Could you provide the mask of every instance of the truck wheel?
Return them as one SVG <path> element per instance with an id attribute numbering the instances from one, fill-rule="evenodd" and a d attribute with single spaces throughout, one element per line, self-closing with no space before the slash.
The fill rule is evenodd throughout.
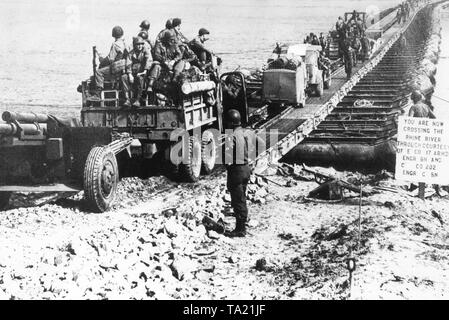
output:
<path id="1" fill-rule="evenodd" d="M 316 91 L 317 96 L 320 97 L 322 96 L 324 91 L 323 84 L 323 79 L 320 79 L 319 83 L 317 84 Z"/>
<path id="2" fill-rule="evenodd" d="M 194 136 L 189 138 L 189 150 L 187 150 L 187 163 L 181 163 L 179 167 L 180 174 L 182 179 L 188 182 L 195 182 L 199 179 L 201 171 L 201 165 L 202 161 L 201 156 L 201 150 L 202 148 L 198 138 Z"/>
<path id="3" fill-rule="evenodd" d="M 203 134 L 202 141 L 201 159 L 202 161 L 201 170 L 203 174 L 208 175 L 212 172 L 215 166 L 216 158 L 216 144 L 213 133 L 209 131 L 205 131 Z"/>
<path id="4" fill-rule="evenodd" d="M 0 210 L 3 210 L 8 206 L 10 197 L 11 196 L 11 192 L 0 192 Z"/>
<path id="5" fill-rule="evenodd" d="M 85 198 L 90 209 L 95 212 L 103 212 L 109 209 L 110 206 L 116 198 L 116 191 L 119 178 L 118 167 L 116 158 L 113 152 L 103 147 L 93 147 L 90 152 L 87 158 L 84 171 L 84 188 Z"/>

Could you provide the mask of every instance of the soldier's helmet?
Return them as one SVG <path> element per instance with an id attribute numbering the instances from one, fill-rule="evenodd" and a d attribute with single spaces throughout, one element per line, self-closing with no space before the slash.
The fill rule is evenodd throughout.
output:
<path id="1" fill-rule="evenodd" d="M 166 29 L 171 29 L 172 27 L 172 19 L 169 19 L 167 20 L 165 25 Z"/>
<path id="2" fill-rule="evenodd" d="M 180 25 L 181 25 L 181 19 L 179 18 L 174 18 L 172 21 L 172 27 L 174 28 Z"/>
<path id="3" fill-rule="evenodd" d="M 119 26 L 115 26 L 112 30 L 112 37 L 117 38 L 123 37 L 124 33 L 123 29 Z"/>
<path id="4" fill-rule="evenodd" d="M 165 32 L 162 38 L 162 40 L 165 44 L 169 44 L 171 40 L 172 41 L 175 40 L 176 42 L 176 37 L 175 33 L 170 30 L 169 30 Z"/>
<path id="5" fill-rule="evenodd" d="M 414 103 L 416 103 L 422 100 L 422 95 L 420 91 L 416 90 L 412 92 L 411 97 L 411 98 Z"/>
<path id="6" fill-rule="evenodd" d="M 142 37 L 138 36 L 136 37 L 134 37 L 133 40 L 133 46 L 136 46 L 140 44 L 144 44 L 144 39 Z"/>
<path id="7" fill-rule="evenodd" d="M 140 25 L 140 28 L 147 30 L 151 29 L 150 28 L 150 22 L 147 20 L 143 20 Z"/>
<path id="8" fill-rule="evenodd" d="M 203 28 L 200 28 L 198 34 L 200 36 L 207 35 L 205 34 L 210 34 L 210 33 L 207 29 Z"/>
<path id="9" fill-rule="evenodd" d="M 145 40 L 149 39 L 148 38 L 148 33 L 146 31 L 142 31 L 138 33 L 138 37 L 140 37 Z"/>
<path id="10" fill-rule="evenodd" d="M 226 121 L 229 126 L 234 127 L 241 125 L 241 117 L 240 112 L 234 109 L 229 109 L 226 115 Z"/>

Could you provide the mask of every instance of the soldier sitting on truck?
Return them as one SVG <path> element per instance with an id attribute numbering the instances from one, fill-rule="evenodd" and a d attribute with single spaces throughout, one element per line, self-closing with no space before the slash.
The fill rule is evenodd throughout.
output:
<path id="1" fill-rule="evenodd" d="M 131 92 L 134 91 L 134 100 L 133 107 L 140 107 L 146 79 L 146 75 L 150 68 L 152 63 L 152 59 L 151 54 L 145 46 L 145 41 L 140 37 L 135 37 L 133 40 L 133 50 L 129 54 L 126 63 L 126 72 L 122 77 L 122 83 L 125 95 L 125 102 L 123 106 L 127 107 L 131 106 L 130 100 Z"/>
<path id="2" fill-rule="evenodd" d="M 145 20 L 141 22 L 140 26 L 141 30 L 138 35 L 139 36 L 143 38 L 150 49 L 150 51 L 152 51 L 154 47 L 154 43 L 151 40 L 149 36 L 150 22 L 147 20 Z M 146 36 L 145 38 L 144 34 L 145 32 Z"/>
<path id="3" fill-rule="evenodd" d="M 179 18 L 174 18 L 172 22 L 172 27 L 175 32 L 178 42 L 179 43 L 183 43 L 187 45 L 189 42 L 189 40 L 182 34 L 181 29 L 181 19 Z"/>
<path id="4" fill-rule="evenodd" d="M 160 43 L 162 38 L 166 32 L 172 30 L 172 19 L 168 19 L 166 22 L 165 27 L 165 29 L 161 30 L 158 34 L 155 41 L 155 47 L 157 43 Z"/>
<path id="5" fill-rule="evenodd" d="M 155 65 L 154 65 L 151 71 L 150 76 L 150 80 L 159 76 L 162 68 L 164 67 L 173 72 L 173 76 L 171 78 L 172 81 L 176 81 L 179 76 L 185 68 L 185 61 L 182 59 L 183 55 L 178 46 L 175 33 L 171 29 L 165 33 L 160 42 L 157 43 L 155 48 L 154 55 L 154 60 L 160 63 Z"/>
<path id="6" fill-rule="evenodd" d="M 208 30 L 204 28 L 200 28 L 202 29 L 199 29 L 198 36 L 193 39 L 193 40 L 189 42 L 189 45 L 191 49 L 196 55 L 201 63 L 202 69 L 206 68 L 206 64 L 210 62 L 213 54 L 213 52 L 206 48 L 204 44 L 208 39 L 208 35 L 210 34 Z"/>
<path id="7" fill-rule="evenodd" d="M 105 78 L 115 78 L 122 75 L 125 69 L 125 61 L 128 51 L 125 43 L 123 39 L 124 34 L 123 29 L 119 26 L 115 26 L 112 30 L 112 36 L 115 40 L 111 47 L 110 51 L 107 57 L 103 57 L 99 56 L 100 63 L 99 68 L 95 70 L 94 78 L 95 82 L 94 90 L 88 100 L 100 100 L 100 94 L 104 87 L 104 82 Z"/>
<path id="8" fill-rule="evenodd" d="M 154 47 L 152 43 L 150 42 L 148 33 L 145 31 L 140 31 L 137 36 L 143 39 L 145 43 L 144 44 L 146 50 L 152 54 L 150 55 L 152 55 L 154 51 Z"/>

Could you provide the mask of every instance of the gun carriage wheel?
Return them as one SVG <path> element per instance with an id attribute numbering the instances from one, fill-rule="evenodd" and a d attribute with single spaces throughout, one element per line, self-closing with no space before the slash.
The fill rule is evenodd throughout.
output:
<path id="1" fill-rule="evenodd" d="M 88 155 L 85 166 L 84 175 L 84 186 L 85 198 L 90 209 L 96 212 L 103 212 L 109 209 L 116 197 L 116 191 L 119 178 L 119 174 L 117 162 L 115 155 L 112 151 L 105 147 L 93 147 Z"/>

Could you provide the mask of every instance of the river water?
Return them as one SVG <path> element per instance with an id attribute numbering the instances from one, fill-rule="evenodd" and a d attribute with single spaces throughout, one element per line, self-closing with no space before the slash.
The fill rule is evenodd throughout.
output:
<path id="1" fill-rule="evenodd" d="M 375 1 L 357 0 L 231 0 L 222 1 L 202 0 L 185 1 L 179 0 L 69 0 L 42 0 L 38 1 L 24 0 L 1 0 L 0 5 L 0 29 L 4 40 L 0 48 L 0 57 L 2 64 L 0 71 L 0 111 L 9 110 L 44 112 L 62 116 L 78 116 L 81 102 L 80 94 L 76 90 L 77 85 L 92 73 L 91 49 L 94 44 L 102 54 L 106 54 L 112 41 L 110 34 L 113 25 L 121 25 L 125 31 L 125 38 L 129 41 L 139 30 L 138 26 L 143 19 L 149 19 L 151 23 L 150 36 L 154 37 L 163 27 L 168 17 L 182 17 L 182 31 L 188 38 L 194 37 L 200 27 L 206 27 L 212 34 L 208 45 L 224 59 L 223 69 L 230 70 L 240 66 L 248 68 L 258 67 L 267 59 L 276 42 L 302 42 L 305 35 L 311 32 L 327 32 L 339 16 L 354 9 L 361 11 L 376 12 L 399 4 L 400 0 L 379 0 Z"/>

